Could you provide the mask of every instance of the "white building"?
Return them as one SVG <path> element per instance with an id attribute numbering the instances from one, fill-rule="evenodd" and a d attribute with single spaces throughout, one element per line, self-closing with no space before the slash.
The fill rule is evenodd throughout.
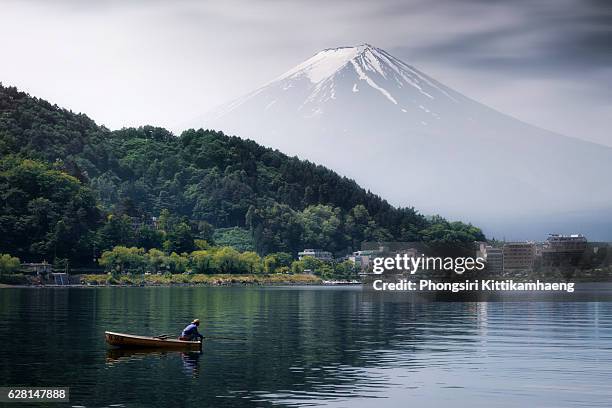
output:
<path id="1" fill-rule="evenodd" d="M 325 251 L 318 249 L 304 249 L 304 250 L 298 253 L 299 260 L 301 260 L 305 257 L 311 257 L 324 261 L 332 261 L 333 257 L 331 252 Z"/>
<path id="2" fill-rule="evenodd" d="M 361 250 L 352 253 L 354 254 L 348 256 L 347 259 L 354 264 L 356 268 L 363 270 L 367 269 L 371 264 L 374 257 L 376 257 L 379 251 L 373 250 Z"/>
<path id="3" fill-rule="evenodd" d="M 550 234 L 544 246 L 544 252 L 576 252 L 580 253 L 584 252 L 587 247 L 587 239 L 584 235 L 580 234 L 564 235 L 554 234 Z"/>

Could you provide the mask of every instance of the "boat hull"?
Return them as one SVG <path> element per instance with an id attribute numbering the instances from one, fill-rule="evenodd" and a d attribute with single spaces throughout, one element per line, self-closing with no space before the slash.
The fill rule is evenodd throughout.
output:
<path id="1" fill-rule="evenodd" d="M 158 348 L 180 350 L 200 350 L 202 344 L 198 341 L 185 341 L 171 338 L 165 339 L 146 336 L 140 336 L 128 334 L 112 332 L 106 331 L 105 336 L 106 342 L 110 345 L 125 348 Z"/>

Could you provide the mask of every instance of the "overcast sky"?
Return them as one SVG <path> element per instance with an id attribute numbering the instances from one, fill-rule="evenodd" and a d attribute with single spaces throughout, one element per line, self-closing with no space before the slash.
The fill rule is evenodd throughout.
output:
<path id="1" fill-rule="evenodd" d="M 177 130 L 180 125 L 218 105 L 262 85 L 323 48 L 368 43 L 384 49 L 469 97 L 523 120 L 557 132 L 612 146 L 612 1 L 608 0 L 299 0 L 226 0 L 222 1 L 170 0 L 0 0 L 0 81 L 73 110 L 83 112 L 111 129 L 146 124 L 160 125 Z"/>

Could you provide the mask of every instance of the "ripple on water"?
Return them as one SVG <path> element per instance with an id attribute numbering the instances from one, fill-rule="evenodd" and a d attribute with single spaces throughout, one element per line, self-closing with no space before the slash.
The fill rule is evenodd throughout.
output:
<path id="1" fill-rule="evenodd" d="M 218 407 L 265 406 L 394 407 L 399 405 L 436 406 L 463 404 L 472 407 L 576 407 L 609 407 L 612 400 L 612 303 L 377 303 L 363 299 L 360 290 L 321 288 L 100 288 L 96 289 L 0 289 L 0 362 L 0 374 L 8 384 L 70 385 L 72 406 L 155 406 Z M 177 333 L 192 317 L 200 317 L 205 334 L 247 339 L 243 341 L 206 341 L 202 355 L 192 356 L 174 352 L 136 353 L 128 356 L 108 354 L 103 339 L 104 329 L 145 334 Z"/>

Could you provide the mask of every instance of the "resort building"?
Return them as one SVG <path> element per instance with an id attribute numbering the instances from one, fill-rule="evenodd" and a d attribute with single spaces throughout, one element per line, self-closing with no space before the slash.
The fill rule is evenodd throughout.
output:
<path id="1" fill-rule="evenodd" d="M 585 236 L 581 234 L 564 235 L 554 234 L 550 234 L 545 243 L 544 248 L 544 252 L 560 252 L 583 253 L 587 248 L 587 240 Z"/>
<path id="2" fill-rule="evenodd" d="M 347 257 L 347 260 L 353 263 L 356 268 L 363 270 L 367 269 L 371 264 L 373 259 L 379 251 L 367 250 L 363 250 L 361 251 L 357 251 Z"/>
<path id="3" fill-rule="evenodd" d="M 536 251 L 536 246 L 534 242 L 512 242 L 508 243 L 505 243 L 502 250 L 503 260 L 503 271 L 509 271 L 516 270 L 531 271 L 533 270 Z"/>
<path id="4" fill-rule="evenodd" d="M 345 260 L 352 262 L 361 275 L 366 274 L 370 270 L 373 263 L 373 259 L 380 256 L 384 253 L 385 249 L 384 247 L 377 247 L 379 248 L 364 249 L 354 252 L 344 257 Z"/>
<path id="5" fill-rule="evenodd" d="M 39 276 L 46 276 L 52 272 L 52 265 L 44 261 L 41 263 L 22 263 L 21 268 L 23 272 L 28 273 L 35 274 Z"/>
<path id="6" fill-rule="evenodd" d="M 545 265 L 556 265 L 569 264 L 574 265 L 578 263 L 587 250 L 588 241 L 584 235 L 578 234 L 566 235 L 550 234 L 543 246 L 542 251 L 542 260 Z"/>
<path id="7" fill-rule="evenodd" d="M 483 248 L 482 255 L 486 262 L 486 267 L 487 271 L 491 273 L 495 273 L 499 274 L 503 272 L 504 268 L 504 262 L 503 252 L 502 248 L 494 247 L 488 245 Z"/>
<path id="8" fill-rule="evenodd" d="M 305 257 L 311 257 L 324 261 L 332 261 L 333 257 L 331 252 L 325 251 L 318 249 L 304 249 L 304 250 L 298 253 L 299 260 L 301 260 Z"/>

